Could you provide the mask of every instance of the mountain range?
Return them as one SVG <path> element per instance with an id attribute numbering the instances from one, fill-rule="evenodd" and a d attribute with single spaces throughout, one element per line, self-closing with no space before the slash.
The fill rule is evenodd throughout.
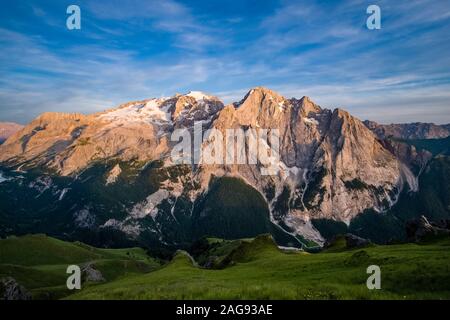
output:
<path id="1" fill-rule="evenodd" d="M 6 122 L 0 122 L 0 144 L 4 142 L 8 137 L 12 135 L 18 131 L 23 128 L 23 125 L 17 124 L 18 123 Z"/>
<path id="2" fill-rule="evenodd" d="M 408 220 L 423 215 L 432 220 L 450 218 L 450 165 L 448 149 L 449 126 L 422 124 L 381 125 L 368 121 L 363 122 L 342 109 L 329 110 L 320 107 L 307 97 L 288 99 L 269 89 L 258 87 L 249 91 L 241 101 L 226 106 L 216 97 L 199 92 L 126 103 L 116 108 L 93 114 L 44 113 L 27 125 L 11 135 L 0 147 L 0 236 L 41 232 L 64 239 L 79 240 L 102 246 L 121 246 L 136 244 L 154 248 L 183 248 L 201 237 L 210 236 L 232 239 L 250 237 L 270 232 L 279 245 L 301 247 L 312 250 L 319 247 L 336 234 L 350 232 L 370 239 L 376 243 L 405 239 L 404 226 Z M 278 129 L 280 138 L 279 162 L 273 164 L 279 169 L 275 175 L 262 175 L 263 164 L 176 164 L 169 157 L 176 144 L 170 137 L 175 130 L 185 128 L 192 133 L 195 123 L 201 123 L 203 130 L 217 129 L 225 138 L 227 129 Z M 207 148 L 212 141 L 206 138 L 200 148 Z M 245 140 L 245 149 L 249 148 L 249 141 Z"/>
<path id="3" fill-rule="evenodd" d="M 375 133 L 382 139 L 388 138 L 390 137 L 400 139 L 432 139 L 447 138 L 450 134 L 450 124 L 442 125 L 438 125 L 431 123 L 422 123 L 418 122 L 414 123 L 398 124 L 391 124 L 387 125 L 379 124 L 373 121 L 365 120 L 364 124 Z"/>

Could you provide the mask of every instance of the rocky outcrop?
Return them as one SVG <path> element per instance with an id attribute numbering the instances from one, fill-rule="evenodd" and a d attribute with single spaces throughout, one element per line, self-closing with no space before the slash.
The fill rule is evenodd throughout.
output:
<path id="1" fill-rule="evenodd" d="M 407 222 L 406 228 L 406 232 L 408 241 L 417 242 L 423 241 L 429 239 L 439 236 L 443 236 L 450 235 L 450 220 L 444 220 L 437 222 L 429 222 L 427 218 L 423 215 L 418 219 L 412 220 Z"/>
<path id="2" fill-rule="evenodd" d="M 106 281 L 103 276 L 101 272 L 99 270 L 95 269 L 93 263 L 88 263 L 81 267 L 81 269 L 84 281 L 89 282 L 102 282 Z"/>
<path id="3" fill-rule="evenodd" d="M 372 244 L 371 241 L 349 233 L 345 235 L 346 246 L 348 249 L 359 248 L 368 246 Z"/>
<path id="4" fill-rule="evenodd" d="M 372 245 L 371 241 L 363 238 L 351 233 L 348 233 L 344 235 L 337 235 L 332 237 L 325 242 L 323 248 L 328 249 L 338 248 L 340 250 L 344 250 L 344 242 L 345 244 L 345 249 L 349 249 L 362 248 Z"/>
<path id="5" fill-rule="evenodd" d="M 14 279 L 11 277 L 6 277 L 8 278 L 4 278 L 0 279 L 0 296 L 1 300 L 31 300 L 32 297 L 30 292 L 29 292 Z"/>
<path id="6" fill-rule="evenodd" d="M 394 140 L 390 139 L 380 141 L 387 150 L 388 150 L 401 161 L 405 164 L 417 175 L 421 173 L 426 166 L 426 165 L 433 157 L 432 153 L 426 150 L 417 150 L 415 146 L 409 144 Z"/>

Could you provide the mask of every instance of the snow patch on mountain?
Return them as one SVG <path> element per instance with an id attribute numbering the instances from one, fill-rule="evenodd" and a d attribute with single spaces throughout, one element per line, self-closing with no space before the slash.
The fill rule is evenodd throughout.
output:
<path id="1" fill-rule="evenodd" d="M 119 164 L 116 164 L 112 170 L 110 171 L 106 180 L 106 185 L 114 184 L 117 180 L 122 171 Z"/>
<path id="2" fill-rule="evenodd" d="M 284 221 L 286 225 L 294 229 L 296 233 L 304 237 L 309 240 L 311 240 L 315 242 L 321 246 L 325 243 L 325 240 L 320 233 L 312 224 L 310 220 L 307 216 L 303 217 L 297 216 L 294 211 L 292 214 L 287 216 Z"/>
<path id="3" fill-rule="evenodd" d="M 133 238 L 137 238 L 140 234 L 142 231 L 142 229 L 139 223 L 135 221 L 132 221 L 128 218 L 123 221 L 119 221 L 115 219 L 110 219 L 104 223 L 101 227 L 102 228 L 110 227 L 111 228 L 119 230 L 125 233 Z"/>
<path id="4" fill-rule="evenodd" d="M 0 174 L 0 183 L 2 183 L 6 181 L 10 180 L 12 179 L 4 176 L 3 175 L 1 171 Z"/>
<path id="5" fill-rule="evenodd" d="M 144 103 L 133 104 L 128 106 L 113 110 L 101 115 L 99 118 L 115 122 L 124 122 L 128 123 L 132 122 L 143 123 L 162 124 L 167 123 L 171 121 L 171 114 L 169 111 L 171 105 L 162 105 L 168 99 L 164 98 L 157 99 L 151 99 Z"/>
<path id="6" fill-rule="evenodd" d="M 410 191 L 414 192 L 418 192 L 419 190 L 419 184 L 418 177 L 414 175 L 411 171 L 405 164 L 402 163 L 400 164 L 401 168 L 401 178 L 407 183 L 410 190 Z"/>
<path id="7" fill-rule="evenodd" d="M 28 187 L 35 190 L 39 193 L 36 197 L 36 198 L 43 194 L 43 193 L 49 189 L 53 186 L 53 182 L 51 178 L 48 176 L 40 176 L 42 177 L 38 177 L 36 180 L 29 183 Z"/>
<path id="8" fill-rule="evenodd" d="M 149 215 L 153 218 L 155 218 L 158 212 L 157 206 L 165 199 L 169 198 L 170 194 L 168 190 L 161 189 L 156 192 L 148 196 L 146 200 L 135 205 L 131 210 L 130 215 L 134 218 L 142 218 Z"/>
<path id="9" fill-rule="evenodd" d="M 304 121 L 309 124 L 318 125 L 319 125 L 319 123 L 316 119 L 312 118 L 304 118 Z"/>
<path id="10" fill-rule="evenodd" d="M 58 200 L 59 201 L 63 200 L 63 199 L 66 194 L 70 189 L 71 188 L 64 188 L 61 192 L 59 197 Z"/>
<path id="11" fill-rule="evenodd" d="M 90 212 L 89 208 L 84 208 L 74 213 L 75 224 L 80 228 L 91 228 L 93 227 L 95 223 L 95 219 L 96 219 L 94 214 Z"/>
<path id="12" fill-rule="evenodd" d="M 211 96 L 208 95 L 202 92 L 198 91 L 191 91 L 185 95 L 193 98 L 198 101 L 204 100 L 211 99 Z"/>

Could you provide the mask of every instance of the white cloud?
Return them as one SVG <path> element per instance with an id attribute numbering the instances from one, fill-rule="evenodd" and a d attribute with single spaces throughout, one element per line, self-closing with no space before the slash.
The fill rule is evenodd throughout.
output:
<path id="1" fill-rule="evenodd" d="M 381 32 L 373 33 L 364 28 L 366 1 L 329 2 L 322 8 L 309 1 L 285 2 L 269 16 L 253 25 L 239 17 L 227 23 L 247 24 L 243 34 L 227 25 L 223 26 L 211 17 L 195 15 L 194 9 L 175 1 L 114 1 L 94 1 L 87 3 L 87 10 L 100 20 L 89 22 L 93 28 L 83 32 L 92 39 L 99 39 L 98 44 L 61 46 L 57 48 L 47 38 L 20 33 L 0 28 L 0 119 L 26 121 L 44 111 L 77 111 L 90 112 L 108 108 L 125 101 L 164 96 L 193 89 L 210 92 L 223 98 L 227 103 L 240 100 L 250 87 L 263 85 L 272 88 L 289 97 L 307 95 L 327 107 L 343 106 L 361 117 L 386 122 L 390 119 L 413 120 L 431 119 L 436 122 L 449 122 L 448 97 L 450 78 L 450 56 L 442 53 L 450 51 L 448 11 L 442 3 L 431 7 L 427 1 L 397 2 L 380 2 L 385 18 Z M 151 31 L 158 30 L 169 35 L 171 42 L 155 55 L 143 56 L 138 45 L 124 47 L 129 35 L 147 28 Z M 109 36 L 122 45 L 108 44 Z M 44 14 L 38 10 L 34 14 Z"/>

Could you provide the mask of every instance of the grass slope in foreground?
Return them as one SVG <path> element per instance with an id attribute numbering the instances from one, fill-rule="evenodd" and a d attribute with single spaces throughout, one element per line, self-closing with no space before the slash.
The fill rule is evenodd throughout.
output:
<path id="1" fill-rule="evenodd" d="M 165 267 L 147 274 L 130 276 L 110 283 L 89 288 L 68 298 L 73 299 L 383 299 L 450 298 L 450 241 L 446 240 L 437 243 L 424 245 L 410 244 L 387 246 L 376 246 L 363 249 L 347 251 L 343 248 L 335 247 L 326 252 L 311 254 L 300 252 L 282 252 L 275 245 L 269 236 L 261 236 L 253 240 L 239 240 L 233 246 L 227 241 L 223 241 L 224 251 L 215 246 L 212 255 L 224 255 L 220 259 L 228 261 L 227 266 L 220 270 L 201 269 L 193 265 L 190 257 L 180 252 Z M 382 290 L 369 291 L 366 286 L 366 267 L 372 264 L 378 264 L 382 270 Z"/>
<path id="2" fill-rule="evenodd" d="M 67 289 L 66 284 L 67 277 L 66 270 L 69 265 L 75 264 L 81 266 L 86 263 L 92 263 L 95 268 L 100 271 L 107 282 L 134 274 L 145 273 L 160 267 L 158 262 L 146 255 L 146 251 L 140 248 L 122 249 L 103 249 L 95 248 L 79 242 L 71 243 L 38 234 L 19 237 L 11 237 L 0 240 L 0 279 L 4 277 L 12 277 L 21 285 L 31 292 L 33 299 L 58 299 L 73 293 Z"/>
<path id="3" fill-rule="evenodd" d="M 201 260 L 214 259 L 221 262 L 220 269 L 203 269 L 195 265 L 188 253 L 178 252 L 170 262 L 160 267 L 140 249 L 128 249 L 110 250 L 98 249 L 77 243 L 68 243 L 42 236 L 28 236 L 0 241 L 0 278 L 6 274 L 15 278 L 19 283 L 32 290 L 35 298 L 102 299 L 432 299 L 450 299 L 450 239 L 446 239 L 426 244 L 407 244 L 384 246 L 373 246 L 361 249 L 347 250 L 337 242 L 336 246 L 320 253 L 288 252 L 278 249 L 269 236 L 260 236 L 254 239 L 229 241 L 214 239 L 214 244 L 201 253 Z M 66 276 L 65 268 L 69 262 L 96 261 L 95 265 L 104 275 L 108 282 L 101 284 L 84 284 L 82 290 L 75 293 L 64 290 Z M 366 286 L 366 267 L 373 264 L 380 265 L 382 290 L 368 290 Z M 59 294 L 48 295 L 49 287 L 60 287 Z"/>

